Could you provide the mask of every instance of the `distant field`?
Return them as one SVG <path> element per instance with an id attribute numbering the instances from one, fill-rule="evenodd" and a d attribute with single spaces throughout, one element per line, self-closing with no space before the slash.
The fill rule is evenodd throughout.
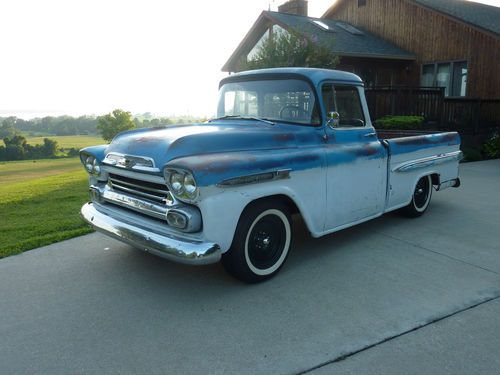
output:
<path id="1" fill-rule="evenodd" d="M 84 171 L 78 157 L 75 158 L 47 159 L 19 161 L 0 162 L 0 177 L 1 185 L 23 182 L 50 176 L 55 176 L 67 172 Z"/>
<path id="2" fill-rule="evenodd" d="M 79 210 L 81 206 L 87 199 L 87 176 L 80 163 L 78 158 L 7 162 L 0 163 L 0 230 L 2 241 L 0 241 L 0 258 L 87 233 L 93 231 L 79 218 Z"/>
<path id="3" fill-rule="evenodd" d="M 49 138 L 57 141 L 60 148 L 75 148 L 80 149 L 85 147 L 97 145 L 106 143 L 100 136 L 82 135 L 73 135 L 69 136 L 48 136 L 26 137 L 28 144 L 34 145 L 37 144 L 43 144 L 43 138 Z"/>

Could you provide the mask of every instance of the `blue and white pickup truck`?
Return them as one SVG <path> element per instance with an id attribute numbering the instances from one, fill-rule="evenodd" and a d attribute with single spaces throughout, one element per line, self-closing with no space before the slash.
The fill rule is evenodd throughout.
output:
<path id="1" fill-rule="evenodd" d="M 229 273 L 245 282 L 258 282 L 274 276 L 283 265 L 291 249 L 293 229 L 291 215 L 300 214 L 313 237 L 319 237 L 377 217 L 387 212 L 399 209 L 409 217 L 421 216 L 428 208 L 432 192 L 459 186 L 458 163 L 461 158 L 459 134 L 454 132 L 390 139 L 379 139 L 369 117 L 362 81 L 356 75 L 339 71 L 302 68 L 277 68 L 238 73 L 223 79 L 220 84 L 217 117 L 207 123 L 135 130 L 118 134 L 110 144 L 81 149 L 81 160 L 89 175 L 91 201 L 81 208 L 82 217 L 97 230 L 134 246 L 170 260 L 190 264 L 209 264 L 221 260 Z"/>

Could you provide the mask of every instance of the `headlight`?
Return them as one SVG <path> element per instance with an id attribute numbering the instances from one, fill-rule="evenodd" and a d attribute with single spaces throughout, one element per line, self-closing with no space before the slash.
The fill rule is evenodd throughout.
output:
<path id="1" fill-rule="evenodd" d="M 95 157 L 88 155 L 83 154 L 81 157 L 82 163 L 83 163 L 86 170 L 89 174 L 95 175 L 99 175 L 101 171 L 100 168 L 99 164 Z"/>
<path id="2" fill-rule="evenodd" d="M 164 173 L 167 184 L 169 188 L 174 195 L 179 198 L 189 199 L 193 199 L 197 197 L 198 190 L 194 176 L 190 173 L 186 171 L 177 170 L 171 169 L 166 169 Z"/>
<path id="3" fill-rule="evenodd" d="M 93 164 L 93 172 L 95 175 L 99 175 L 100 173 L 100 166 L 99 166 L 97 161 L 98 160 L 94 159 Z"/>
<path id="4" fill-rule="evenodd" d="M 183 192 L 183 188 L 184 176 L 183 174 L 175 171 L 173 171 L 170 175 L 170 179 L 169 184 L 170 182 L 171 190 L 176 194 L 180 194 Z"/>
<path id="5" fill-rule="evenodd" d="M 196 192 L 197 187 L 194 178 L 191 174 L 186 174 L 184 178 L 184 188 L 187 195 L 191 197 L 194 197 Z"/>
<path id="6" fill-rule="evenodd" d="M 85 168 L 89 174 L 93 172 L 93 168 L 95 160 L 95 158 L 88 156 L 85 160 Z"/>

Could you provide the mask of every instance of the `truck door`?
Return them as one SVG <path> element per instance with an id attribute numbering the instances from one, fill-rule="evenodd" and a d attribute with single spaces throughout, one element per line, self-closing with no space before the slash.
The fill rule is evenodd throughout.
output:
<path id="1" fill-rule="evenodd" d="M 385 203 L 387 166 L 387 152 L 377 137 L 376 133 L 371 124 L 362 87 L 348 84 L 329 83 L 322 86 L 322 95 L 327 121 L 325 128 L 325 151 L 327 162 L 327 211 L 324 231 L 328 231 L 380 215 L 383 211 Z M 328 121 L 328 113 L 336 119 Z"/>

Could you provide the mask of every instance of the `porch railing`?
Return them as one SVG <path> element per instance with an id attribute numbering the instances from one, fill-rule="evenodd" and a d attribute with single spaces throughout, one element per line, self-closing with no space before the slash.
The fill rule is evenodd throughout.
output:
<path id="1" fill-rule="evenodd" d="M 456 130 L 464 133 L 475 134 L 489 131 L 493 128 L 500 127 L 500 99 L 451 98 L 445 97 L 443 88 L 427 87 L 372 87 L 366 89 L 366 98 L 373 121 L 386 115 L 417 115 L 424 116 L 426 120 L 423 130 L 427 129 L 448 130 Z"/>

